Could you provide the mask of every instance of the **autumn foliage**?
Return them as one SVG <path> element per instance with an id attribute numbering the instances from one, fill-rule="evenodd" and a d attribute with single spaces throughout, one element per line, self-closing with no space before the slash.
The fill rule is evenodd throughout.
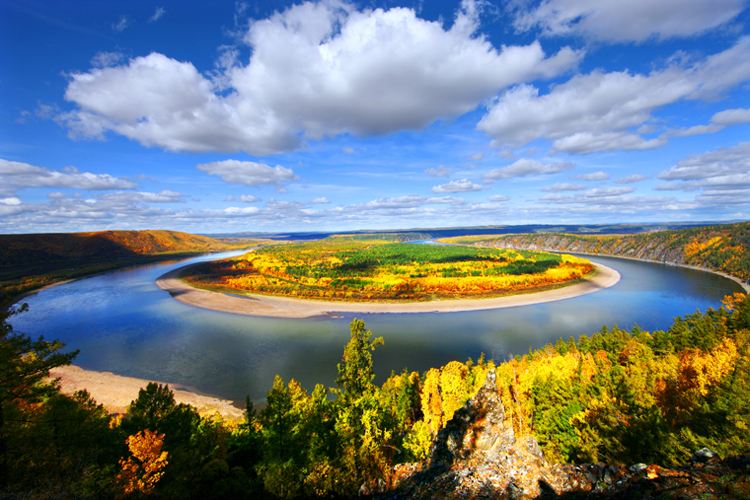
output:
<path id="1" fill-rule="evenodd" d="M 244 423 L 229 423 L 199 415 L 193 407 L 176 403 L 169 387 L 149 383 L 120 418 L 112 418 L 86 394 L 66 397 L 41 381 L 46 368 L 69 361 L 69 356 L 58 357 L 57 344 L 28 342 L 6 325 L 3 330 L 0 365 L 13 368 L 3 371 L 0 431 L 3 470 L 0 497 L 140 497 L 151 494 L 167 498 L 272 498 L 377 495 L 392 487 L 394 465 L 405 462 L 428 462 L 435 437 L 485 382 L 488 370 L 495 370 L 497 390 L 516 436 L 535 435 L 550 462 L 631 464 L 641 462 L 669 465 L 685 462 L 698 448 L 709 447 L 723 457 L 750 453 L 750 298 L 736 293 L 721 308 L 676 319 L 668 330 L 652 332 L 606 328 L 590 336 L 567 340 L 500 362 L 485 359 L 451 362 L 421 374 L 405 370 L 379 382 L 373 373 L 382 339 L 374 338 L 361 320 L 353 319 L 333 388 L 318 384 L 310 391 L 295 380 L 274 379 L 263 410 L 256 412 L 249 401 Z"/>
<path id="2" fill-rule="evenodd" d="M 334 300 L 381 300 L 385 301 L 416 300 L 504 295 L 557 285 L 582 278 L 593 271 L 593 265 L 586 260 L 568 255 L 498 249 L 483 249 L 455 246 L 405 244 L 373 239 L 330 238 L 317 242 L 265 247 L 237 258 L 195 266 L 185 278 L 193 285 L 239 292 Z"/>
<path id="3" fill-rule="evenodd" d="M 146 495 L 153 492 L 157 484 L 164 474 L 168 461 L 168 451 L 162 451 L 165 436 L 147 429 L 128 437 L 126 441 L 130 454 L 127 459 L 120 459 L 119 464 L 121 470 L 117 478 L 122 485 L 124 494 L 140 493 Z"/>

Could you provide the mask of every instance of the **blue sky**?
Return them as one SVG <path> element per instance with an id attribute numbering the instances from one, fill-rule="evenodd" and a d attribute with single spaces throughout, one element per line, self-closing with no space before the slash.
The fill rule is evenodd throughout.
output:
<path id="1" fill-rule="evenodd" d="M 745 0 L 563 0 L 491 2 L 347 2 L 37 1 L 0 1 L 0 233 L 159 228 L 197 232 L 345 230 L 530 223 L 584 223 L 746 220 L 750 216 L 750 8 Z"/>

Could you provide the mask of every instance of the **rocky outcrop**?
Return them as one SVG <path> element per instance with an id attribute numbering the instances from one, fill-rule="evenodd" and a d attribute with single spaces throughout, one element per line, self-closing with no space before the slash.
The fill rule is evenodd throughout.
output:
<path id="1" fill-rule="evenodd" d="M 516 439 L 511 423 L 507 418 L 496 385 L 495 372 L 490 370 L 485 383 L 476 396 L 455 412 L 454 416 L 439 433 L 433 445 L 429 466 L 401 482 L 396 497 L 423 498 L 461 498 L 536 497 L 545 493 L 562 493 L 570 490 L 567 474 L 559 467 L 550 466 L 544 457 L 536 440 L 529 436 Z"/>
<path id="2" fill-rule="evenodd" d="M 496 385 L 495 372 L 490 370 L 483 388 L 460 409 L 439 433 L 433 445 L 430 462 L 426 465 L 400 464 L 394 472 L 395 488 L 383 498 L 469 498 L 476 499 L 556 497 L 659 498 L 686 498 L 724 496 L 735 498 L 750 498 L 750 458 L 738 457 L 722 460 L 710 449 L 698 450 L 685 467 L 674 469 L 665 468 L 657 465 L 637 464 L 627 467 L 603 464 L 564 465 L 547 463 L 535 438 L 528 436 L 515 436 L 512 424 L 506 416 Z"/>

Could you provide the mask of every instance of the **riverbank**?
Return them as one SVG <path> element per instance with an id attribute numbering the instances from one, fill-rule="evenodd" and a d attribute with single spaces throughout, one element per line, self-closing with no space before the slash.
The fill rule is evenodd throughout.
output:
<path id="1" fill-rule="evenodd" d="M 176 269 L 160 277 L 156 282 L 157 286 L 166 291 L 176 300 L 189 305 L 217 311 L 246 315 L 282 318 L 307 318 L 319 316 L 329 316 L 338 313 L 425 313 L 474 311 L 522 306 L 572 298 L 601 290 L 615 285 L 621 278 L 617 271 L 601 264 L 595 264 L 596 270 L 593 275 L 580 282 L 559 288 L 514 295 L 489 298 L 448 299 L 423 302 L 396 303 L 392 302 L 342 302 L 300 299 L 252 294 L 240 296 L 205 290 L 192 287 L 179 278 L 184 268 Z"/>
<path id="2" fill-rule="evenodd" d="M 139 390 L 147 385 L 152 380 L 123 376 L 108 372 L 86 370 L 76 365 L 67 365 L 50 370 L 50 377 L 59 379 L 60 386 L 63 393 L 71 395 L 75 392 L 83 389 L 87 390 L 96 401 L 104 406 L 106 410 L 112 413 L 124 413 L 131 402 L 137 398 Z M 218 414 L 226 420 L 235 421 L 244 419 L 244 411 L 236 406 L 230 401 L 194 392 L 182 386 L 174 384 L 166 384 L 173 390 L 176 403 L 188 404 L 196 407 L 201 414 L 206 416 Z M 153 381 L 158 383 L 165 384 L 164 382 Z"/>

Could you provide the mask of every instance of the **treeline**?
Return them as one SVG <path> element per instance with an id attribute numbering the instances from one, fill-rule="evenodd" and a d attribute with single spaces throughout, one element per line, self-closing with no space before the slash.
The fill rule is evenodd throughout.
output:
<path id="1" fill-rule="evenodd" d="M 252 244 L 250 240 L 229 242 L 203 236 L 173 231 L 157 230 L 136 231 L 110 231 L 75 233 L 29 234 L 0 235 L 0 307 L 19 295 L 55 282 L 87 275 L 129 265 L 139 264 L 171 257 L 185 256 L 190 254 L 219 251 L 246 247 Z"/>
<path id="2" fill-rule="evenodd" d="M 249 402 L 245 422 L 236 425 L 200 416 L 193 407 L 176 403 L 168 388 L 150 383 L 123 415 L 109 415 L 85 393 L 64 396 L 43 377 L 49 368 L 69 362 L 74 354 L 61 354 L 61 344 L 27 339 L 3 322 L 0 356 L 0 495 L 99 497 L 155 495 L 165 497 L 275 497 L 355 495 L 387 490 L 392 486 L 394 464 L 427 461 L 437 432 L 453 417 L 454 412 L 476 394 L 492 368 L 497 376 L 497 388 L 517 436 L 534 434 L 550 461 L 626 463 L 653 462 L 667 465 L 684 462 L 694 450 L 706 446 L 725 456 L 750 453 L 750 369 L 750 298 L 739 294 L 727 298 L 722 308 L 680 318 L 666 331 L 603 329 L 592 336 L 566 340 L 496 365 L 493 361 L 453 362 L 422 374 L 407 371 L 392 375 L 381 385 L 374 384 L 373 352 L 383 339 L 374 339 L 361 320 L 352 321 L 350 339 L 344 348 L 334 388 L 317 385 L 309 392 L 294 380 L 275 379 L 264 408 L 256 412 Z"/>
<path id="3" fill-rule="evenodd" d="M 524 249 L 540 249 L 576 253 L 576 252 L 627 257 L 677 264 L 695 266 L 723 272 L 738 278 L 746 282 L 750 281 L 750 221 L 736 224 L 718 225 L 686 229 L 649 232 L 636 234 L 604 235 L 592 235 L 561 233 L 541 233 L 454 237 L 445 240 L 456 243 Z"/>

